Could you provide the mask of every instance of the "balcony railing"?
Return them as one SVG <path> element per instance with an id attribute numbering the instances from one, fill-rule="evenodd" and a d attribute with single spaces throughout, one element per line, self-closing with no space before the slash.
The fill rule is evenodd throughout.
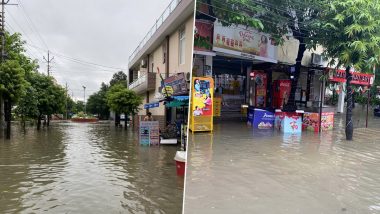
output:
<path id="1" fill-rule="evenodd" d="M 141 76 L 129 84 L 129 88 L 137 93 L 142 93 L 148 91 L 155 90 L 156 84 L 156 73 L 148 73 L 142 76 Z"/>
<path id="2" fill-rule="evenodd" d="M 137 47 L 129 57 L 129 62 L 131 62 L 136 56 L 139 52 L 149 40 L 157 30 L 164 22 L 175 9 L 179 4 L 182 0 L 172 0 L 168 6 L 161 15 L 156 21 L 154 25 L 152 27 L 144 37 Z"/>

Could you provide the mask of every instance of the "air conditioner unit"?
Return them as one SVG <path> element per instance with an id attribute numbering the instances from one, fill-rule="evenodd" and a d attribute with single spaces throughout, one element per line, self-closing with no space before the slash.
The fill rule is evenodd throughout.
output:
<path id="1" fill-rule="evenodd" d="M 188 71 L 185 75 L 186 81 L 191 81 L 191 78 L 190 80 L 191 76 L 191 73 L 189 72 Z"/>
<path id="2" fill-rule="evenodd" d="M 313 65 L 322 66 L 326 63 L 326 59 L 325 61 L 321 54 L 318 54 L 312 53 L 311 60 L 311 64 Z"/>
<path id="3" fill-rule="evenodd" d="M 147 61 L 148 60 L 145 59 L 141 60 L 141 66 L 142 68 L 146 68 L 147 66 Z"/>

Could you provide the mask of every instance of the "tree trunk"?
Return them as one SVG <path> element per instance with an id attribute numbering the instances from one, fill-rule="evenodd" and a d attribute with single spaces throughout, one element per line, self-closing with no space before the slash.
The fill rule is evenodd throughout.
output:
<path id="1" fill-rule="evenodd" d="M 51 115 L 48 115 L 47 118 L 47 127 L 51 126 L 50 125 L 50 123 Z"/>
<path id="2" fill-rule="evenodd" d="M 116 113 L 115 114 L 115 125 L 117 128 L 120 124 L 120 114 Z"/>
<path id="3" fill-rule="evenodd" d="M 297 108 L 295 100 L 295 93 L 297 88 L 298 82 L 299 77 L 301 72 L 301 68 L 302 64 L 301 64 L 304 53 L 306 50 L 306 45 L 304 42 L 304 41 L 303 37 L 299 36 L 301 37 L 296 37 L 299 41 L 300 42 L 296 60 L 295 69 L 294 73 L 292 73 L 290 74 L 294 77 L 291 82 L 291 91 L 289 95 L 288 101 L 285 106 L 284 104 L 283 111 L 289 112 L 293 112 L 297 110 Z"/>
<path id="4" fill-rule="evenodd" d="M 123 118 L 125 118 L 124 123 L 124 129 L 127 130 L 127 120 L 128 118 L 127 113 L 124 113 L 125 117 Z"/>
<path id="5" fill-rule="evenodd" d="M 42 114 L 38 115 L 37 122 L 37 130 L 40 130 L 41 126 L 41 121 L 42 117 L 41 119 L 42 115 L 40 115 Z"/>
<path id="6" fill-rule="evenodd" d="M 5 103 L 5 112 L 6 128 L 6 139 L 10 139 L 11 135 L 11 111 L 12 105 L 10 100 L 6 100 Z"/>
<path id="7" fill-rule="evenodd" d="M 351 84 L 352 76 L 350 72 L 350 68 L 349 65 L 346 69 L 346 81 L 347 95 L 346 93 L 347 99 L 347 103 L 346 122 L 346 129 L 345 127 L 346 140 L 352 140 L 353 138 L 353 127 L 352 114 L 353 102 L 352 89 Z"/>

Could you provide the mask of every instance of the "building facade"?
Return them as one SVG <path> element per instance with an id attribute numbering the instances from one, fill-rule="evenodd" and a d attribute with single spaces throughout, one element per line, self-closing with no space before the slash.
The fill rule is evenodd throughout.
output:
<path id="1" fill-rule="evenodd" d="M 140 107 L 140 112 L 133 118 L 135 126 L 148 112 L 151 112 L 154 119 L 160 121 L 160 127 L 163 128 L 169 122 L 174 122 L 178 117 L 186 118 L 184 109 L 166 107 L 164 101 L 167 94 L 163 93 L 163 82 L 168 82 L 171 78 L 181 85 L 173 85 L 174 91 L 170 92 L 170 96 L 181 95 L 188 95 L 190 74 L 191 76 L 193 41 L 194 15 L 194 0 L 173 0 L 164 12 L 157 20 L 151 29 L 129 58 L 129 70 L 128 74 L 129 88 L 143 97 L 143 103 Z M 182 113 L 182 117 L 177 115 Z"/>

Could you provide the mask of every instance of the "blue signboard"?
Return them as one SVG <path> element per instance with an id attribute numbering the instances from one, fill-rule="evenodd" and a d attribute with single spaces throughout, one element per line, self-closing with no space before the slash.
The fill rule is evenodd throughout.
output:
<path id="1" fill-rule="evenodd" d="M 275 116 L 273 112 L 268 111 L 260 109 L 256 109 L 254 110 L 253 121 L 253 127 L 257 129 L 271 129 L 275 126 L 274 125 Z"/>
<path id="2" fill-rule="evenodd" d="M 147 109 L 159 107 L 159 102 L 154 102 L 156 103 L 149 103 L 144 105 L 144 109 Z"/>

